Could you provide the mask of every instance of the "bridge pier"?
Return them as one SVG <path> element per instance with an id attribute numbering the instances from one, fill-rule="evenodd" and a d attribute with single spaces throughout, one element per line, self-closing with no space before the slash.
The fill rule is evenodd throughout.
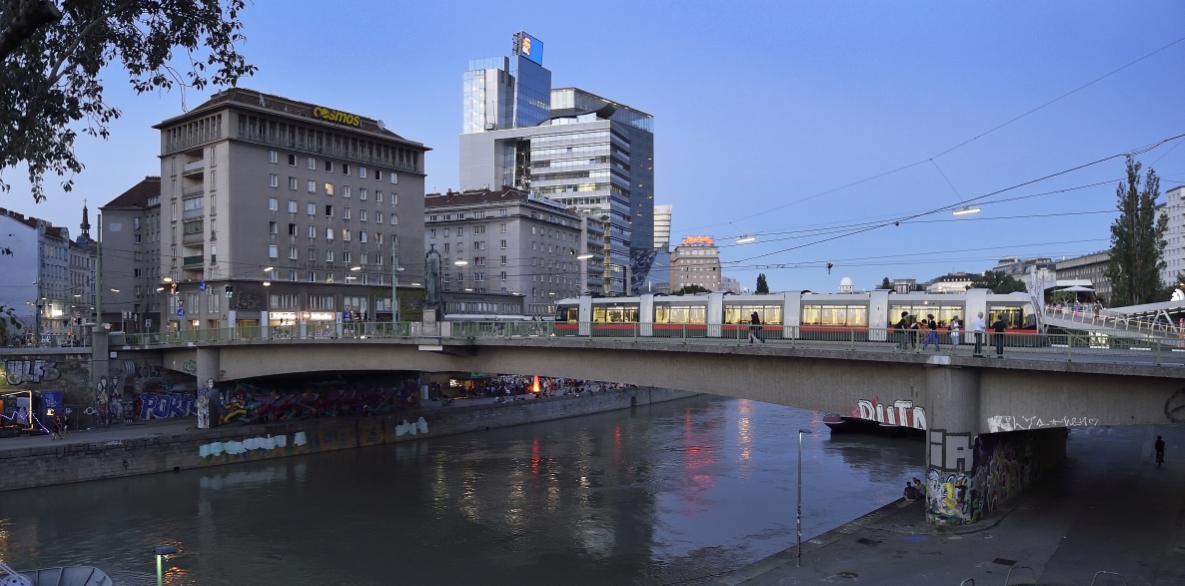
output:
<path id="1" fill-rule="evenodd" d="M 926 369 L 927 449 L 927 466 L 925 488 L 927 522 L 939 525 L 962 525 L 976 522 L 1010 498 L 1017 496 L 1029 483 L 1046 470 L 1064 459 L 1067 430 L 1062 428 L 1016 431 L 997 433 L 980 433 L 986 426 L 980 414 L 981 368 L 930 366 Z"/>

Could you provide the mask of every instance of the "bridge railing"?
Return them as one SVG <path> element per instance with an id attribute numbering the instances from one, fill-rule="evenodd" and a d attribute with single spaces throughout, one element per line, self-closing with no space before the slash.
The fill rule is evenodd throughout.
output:
<path id="1" fill-rule="evenodd" d="M 411 322 L 345 322 L 322 327 L 307 326 L 303 330 L 298 326 L 240 326 L 232 328 L 202 329 L 130 334 L 125 335 L 126 345 L 137 346 L 215 342 L 271 340 L 279 342 L 288 340 L 327 339 L 408 338 L 415 334 L 418 324 Z"/>
<path id="2" fill-rule="evenodd" d="M 1071 307 L 1056 307 L 1047 305 L 1044 312 L 1046 317 L 1094 327 L 1106 328 L 1143 335 L 1149 335 L 1165 337 L 1181 336 L 1185 333 L 1179 325 L 1169 322 L 1144 320 L 1136 317 L 1111 313 L 1105 310 L 1099 312 L 1083 307 L 1076 310 Z"/>

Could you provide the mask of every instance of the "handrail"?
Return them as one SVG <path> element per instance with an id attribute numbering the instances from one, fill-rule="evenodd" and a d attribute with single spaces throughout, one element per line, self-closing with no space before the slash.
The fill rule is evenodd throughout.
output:
<path id="1" fill-rule="evenodd" d="M 1018 569 L 1025 569 L 1029 570 L 1033 577 L 1031 584 L 1037 584 L 1037 580 L 1035 572 L 1032 567 L 1028 566 L 1012 566 L 1009 570 L 1006 576 L 1005 585 L 1003 586 L 1009 586 L 1012 572 Z"/>
<path id="2" fill-rule="evenodd" d="M 1092 577 L 1091 586 L 1094 586 L 1097 579 L 1100 575 L 1108 575 L 1119 576 L 1123 582 L 1124 586 L 1126 586 L 1126 581 L 1125 577 L 1120 574 L 1114 572 L 1102 571 L 1097 571 L 1093 578 Z"/>
<path id="3" fill-rule="evenodd" d="M 1087 308 L 1076 310 L 1072 308 L 1045 306 L 1045 316 L 1077 323 L 1125 331 L 1146 332 L 1152 334 L 1159 333 L 1169 335 L 1173 334 L 1182 335 L 1185 331 L 1177 324 L 1158 322 L 1151 322 L 1127 316 L 1101 312 L 1097 313 Z"/>

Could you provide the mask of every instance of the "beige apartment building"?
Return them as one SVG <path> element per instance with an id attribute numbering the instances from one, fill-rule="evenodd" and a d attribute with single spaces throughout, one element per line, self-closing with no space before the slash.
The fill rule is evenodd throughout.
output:
<path id="1" fill-rule="evenodd" d="M 161 177 L 150 175 L 99 208 L 104 227 L 102 256 L 103 260 L 102 323 L 111 324 L 114 331 L 138 332 L 159 331 L 161 327 L 161 309 L 166 297 L 156 290 L 161 286 Z"/>
<path id="2" fill-rule="evenodd" d="M 390 131 L 380 120 L 241 88 L 233 88 L 217 94 L 191 111 L 159 123 L 161 146 L 160 281 L 169 285 L 164 296 L 169 327 L 182 329 L 264 325 L 296 325 L 322 330 L 344 319 L 391 319 L 392 274 L 398 274 L 400 318 L 417 320 L 423 295 L 424 251 L 423 245 L 424 155 L 430 149 Z M 179 286 L 173 295 L 171 281 Z"/>
<path id="3" fill-rule="evenodd" d="M 689 285 L 698 285 L 710 291 L 721 291 L 721 266 L 718 249 L 711 238 L 706 236 L 691 236 L 684 239 L 671 254 L 670 269 L 670 289 L 673 293 Z"/>

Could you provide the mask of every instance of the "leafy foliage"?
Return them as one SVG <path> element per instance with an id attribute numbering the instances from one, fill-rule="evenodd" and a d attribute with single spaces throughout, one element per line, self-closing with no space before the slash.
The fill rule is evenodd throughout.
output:
<path id="1" fill-rule="evenodd" d="M 878 288 L 880 289 L 891 290 L 894 288 L 892 283 L 888 277 L 884 277 L 881 284 Z"/>
<path id="2" fill-rule="evenodd" d="M 710 292 L 708 289 L 702 286 L 692 284 L 694 285 L 686 285 L 674 293 L 674 295 L 687 295 L 699 293 L 703 292 L 706 293 Z"/>
<path id="3" fill-rule="evenodd" d="M 211 83 L 217 86 L 234 85 L 240 77 L 252 74 L 257 68 L 247 64 L 234 45 L 244 39 L 239 14 L 244 7 L 244 0 L 66 0 L 60 13 L 52 3 L 35 0 L 0 0 L 0 171 L 26 164 L 35 202 L 44 200 L 43 177 L 50 172 L 64 178 L 62 188 L 69 191 L 83 164 L 75 157 L 74 142 L 79 132 L 107 139 L 110 123 L 121 115 L 120 109 L 105 103 L 102 73 L 114 64 L 123 67 L 135 92 L 142 93 L 179 88 L 201 90 Z M 7 192 L 11 186 L 0 179 L 0 188 Z M 186 63 L 179 72 L 176 60 Z"/>
<path id="4" fill-rule="evenodd" d="M 760 273 L 757 278 L 755 290 L 756 294 L 769 294 L 769 289 L 766 277 L 764 273 Z"/>
<path id="5" fill-rule="evenodd" d="M 14 335 L 24 328 L 19 319 L 15 316 L 13 308 L 0 305 L 0 343 L 6 341 L 10 335 Z"/>
<path id="6" fill-rule="evenodd" d="M 1161 301 L 1164 290 L 1160 275 L 1165 267 L 1164 252 L 1166 245 L 1167 216 L 1157 213 L 1156 202 L 1159 197 L 1159 179 L 1154 170 L 1149 168 L 1141 190 L 1140 164 L 1128 156 L 1126 180 L 1116 188 L 1117 206 L 1120 214 L 1111 227 L 1110 263 L 1106 273 L 1112 287 L 1111 303 L 1114 307 Z"/>
<path id="7" fill-rule="evenodd" d="M 1002 271 L 987 271 L 979 278 L 973 281 L 969 288 L 977 288 L 990 289 L 993 293 L 1000 294 L 1005 294 L 1015 292 L 1025 292 L 1027 289 L 1024 283 L 1007 274 Z"/>

